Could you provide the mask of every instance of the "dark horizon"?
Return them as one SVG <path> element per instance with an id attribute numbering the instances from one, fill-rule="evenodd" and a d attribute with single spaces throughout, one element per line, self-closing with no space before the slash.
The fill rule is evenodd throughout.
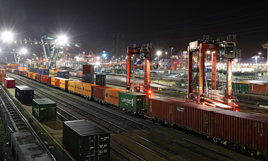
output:
<path id="1" fill-rule="evenodd" d="M 41 38 L 42 35 L 51 34 L 66 33 L 73 40 L 81 40 L 82 44 L 82 49 L 86 51 L 92 50 L 97 53 L 103 50 L 111 52 L 115 52 L 115 47 L 121 50 L 129 44 L 134 43 L 138 44 L 152 42 L 155 49 L 166 49 L 173 47 L 177 50 L 186 50 L 189 42 L 201 39 L 203 35 L 211 35 L 212 37 L 225 36 L 229 34 L 236 34 L 237 38 L 238 48 L 242 49 L 242 57 L 249 57 L 255 55 L 260 51 L 266 56 L 266 50 L 262 48 L 262 44 L 268 41 L 267 37 L 268 25 L 268 18 L 267 1 L 263 1 L 251 3 L 245 2 L 241 3 L 229 1 L 225 1 L 221 3 L 214 1 L 195 2 L 193 1 L 139 1 L 99 1 L 97 2 L 61 0 L 55 1 L 50 0 L 44 1 L 40 1 L 28 0 L 24 1 L 8 0 L 0 0 L 0 13 L 1 31 L 5 29 L 12 29 L 17 33 L 17 37 L 24 38 Z"/>

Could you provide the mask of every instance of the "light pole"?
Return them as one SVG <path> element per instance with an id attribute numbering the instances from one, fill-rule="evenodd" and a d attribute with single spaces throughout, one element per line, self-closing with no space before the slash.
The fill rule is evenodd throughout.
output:
<path id="1" fill-rule="evenodd" d="M 172 46 L 171 49 L 171 57 L 173 53 L 172 52 L 174 48 Z"/>
<path id="2" fill-rule="evenodd" d="M 167 51 L 165 52 L 166 58 L 167 59 L 168 52 Z"/>
<path id="3" fill-rule="evenodd" d="M 255 59 L 256 73 L 256 79 L 258 76 L 258 57 L 259 59 L 262 53 L 260 52 L 258 52 L 258 55 L 251 57 Z"/>

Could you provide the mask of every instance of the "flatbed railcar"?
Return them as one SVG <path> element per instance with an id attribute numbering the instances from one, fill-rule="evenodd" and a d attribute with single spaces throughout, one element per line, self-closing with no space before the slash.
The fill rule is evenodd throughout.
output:
<path id="1" fill-rule="evenodd" d="M 129 110 L 138 110 L 133 112 L 139 112 L 141 111 L 155 122 L 168 125 L 172 125 L 189 130 L 207 137 L 217 143 L 220 143 L 226 146 L 234 148 L 254 156 L 263 156 L 267 157 L 268 149 L 268 117 L 263 115 L 259 115 L 247 113 L 231 111 L 207 106 L 190 103 L 182 102 L 175 100 L 164 98 L 146 98 L 144 95 L 145 103 L 140 106 L 143 108 L 129 108 Z M 88 90 L 89 94 L 85 97 L 85 89 L 83 86 L 83 82 L 75 81 L 71 88 L 69 87 L 69 92 L 76 93 L 84 97 L 95 99 L 103 103 L 112 104 L 105 101 L 105 89 L 112 89 L 109 88 L 93 85 Z M 104 89 L 103 95 L 96 98 L 94 89 L 100 88 Z M 57 77 L 51 77 L 50 85 L 60 87 L 56 83 Z M 27 78 L 33 79 L 34 73 L 27 72 Z M 128 100 L 124 98 L 125 103 L 133 104 L 132 98 Z M 120 107 L 120 101 L 118 106 L 115 105 L 118 103 L 112 103 L 113 106 Z M 119 93 L 119 102 L 121 90 Z M 70 84 L 68 81 L 68 87 Z M 126 91 L 122 91 L 123 94 Z"/>

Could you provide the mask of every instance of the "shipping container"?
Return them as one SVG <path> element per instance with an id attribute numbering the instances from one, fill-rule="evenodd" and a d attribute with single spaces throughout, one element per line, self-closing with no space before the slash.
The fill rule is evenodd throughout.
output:
<path id="1" fill-rule="evenodd" d="M 78 77 L 82 77 L 83 73 L 82 71 L 77 71 L 76 76 Z"/>
<path id="2" fill-rule="evenodd" d="M 97 85 L 104 86 L 106 86 L 106 75 L 104 74 L 99 74 L 97 75 L 96 76 L 96 81 L 95 81 Z"/>
<path id="3" fill-rule="evenodd" d="M 41 81 L 41 75 L 39 73 L 37 76 L 37 80 L 40 81 Z"/>
<path id="4" fill-rule="evenodd" d="M 68 81 L 72 81 L 73 80 L 64 79 L 60 79 L 60 88 L 67 91 L 68 89 Z"/>
<path id="5" fill-rule="evenodd" d="M 55 77 L 55 85 L 56 87 L 60 87 L 60 80 L 63 78 Z"/>
<path id="6" fill-rule="evenodd" d="M 148 101 L 147 112 L 149 116 L 152 116 L 156 118 L 160 121 L 165 122 L 163 123 L 175 124 L 175 114 L 176 106 L 174 102 L 166 98 L 149 98 Z"/>
<path id="7" fill-rule="evenodd" d="M 250 88 L 249 86 L 250 89 L 249 90 L 251 94 L 256 94 L 267 95 L 268 93 L 268 85 L 266 84 L 254 84 L 250 83 Z"/>
<path id="8" fill-rule="evenodd" d="M 241 145 L 247 149 L 256 150 L 260 152 L 263 152 L 267 154 L 268 150 L 268 118 L 266 115 L 245 113 L 241 112 L 237 112 L 222 110 L 220 111 L 216 111 L 215 113 L 214 120 L 215 124 L 214 129 L 214 136 L 233 143 Z"/>
<path id="9" fill-rule="evenodd" d="M 82 78 L 82 82 L 90 83 L 94 83 L 94 74 L 83 74 Z"/>
<path id="10" fill-rule="evenodd" d="M 83 84 L 83 96 L 90 99 L 93 98 L 93 86 L 98 86 L 94 84 L 84 83 Z"/>
<path id="11" fill-rule="evenodd" d="M 86 74 L 94 74 L 94 66 L 92 65 L 83 65 L 83 75 Z"/>
<path id="12" fill-rule="evenodd" d="M 249 89 L 250 83 L 234 83 L 232 84 L 233 92 L 242 93 L 250 93 Z"/>
<path id="13" fill-rule="evenodd" d="M 15 91 L 15 97 L 23 104 L 27 105 L 31 105 L 32 103 L 32 101 L 34 97 L 34 90 L 31 88 L 27 86 L 16 86 Z"/>
<path id="14" fill-rule="evenodd" d="M 49 70 L 49 74 L 52 75 L 53 75 L 57 72 L 54 70 Z"/>
<path id="15" fill-rule="evenodd" d="M 94 123 L 90 121 L 86 120 L 77 120 L 73 121 L 65 121 L 63 124 L 63 145 L 72 155 L 78 161 L 87 161 L 92 160 L 105 161 L 110 160 L 110 133 L 107 131 L 101 128 Z"/>
<path id="16" fill-rule="evenodd" d="M 11 78 L 5 78 L 4 80 L 4 84 L 6 88 L 15 88 L 15 79 Z"/>
<path id="17" fill-rule="evenodd" d="M 83 93 L 83 85 L 81 81 L 75 81 L 75 82 L 74 86 L 75 85 L 74 89 L 75 87 L 74 92 L 77 94 L 82 95 Z"/>
<path id="18" fill-rule="evenodd" d="M 56 83 L 55 85 L 56 81 L 56 77 L 51 77 L 51 84 L 52 86 L 56 86 Z"/>
<path id="19" fill-rule="evenodd" d="M 26 71 L 18 71 L 18 74 L 22 76 L 26 76 Z"/>
<path id="20" fill-rule="evenodd" d="M 29 70 L 30 72 L 37 73 L 39 72 L 39 68 L 34 68 L 30 67 Z"/>
<path id="21" fill-rule="evenodd" d="M 4 69 L 0 69 L 0 75 L 6 75 L 6 70 Z"/>
<path id="22" fill-rule="evenodd" d="M 178 125 L 194 131 L 202 134 L 211 136 L 213 135 L 214 121 L 214 112 L 217 111 L 222 111 L 223 109 L 216 108 L 190 103 L 181 102 L 177 101 L 176 103 L 175 110 L 175 123 Z"/>
<path id="23" fill-rule="evenodd" d="M 68 81 L 68 90 L 70 93 L 74 93 L 75 91 L 75 82 L 77 81 L 73 80 L 75 81 Z"/>
<path id="24" fill-rule="evenodd" d="M 127 92 L 128 91 L 124 90 L 113 88 L 106 88 L 105 91 L 105 99 L 104 99 L 106 103 L 113 104 L 111 105 L 119 106 L 119 92 L 123 92 L 123 91 Z"/>
<path id="25" fill-rule="evenodd" d="M 49 75 L 49 69 L 39 69 L 39 74 L 44 75 Z"/>
<path id="26" fill-rule="evenodd" d="M 28 67 L 18 67 L 18 71 L 28 71 Z"/>
<path id="27" fill-rule="evenodd" d="M 93 99 L 100 102 L 105 102 L 105 91 L 108 87 L 109 88 L 111 87 L 99 86 L 93 86 Z"/>
<path id="28" fill-rule="evenodd" d="M 42 98 L 40 99 L 33 99 L 32 106 L 32 113 L 33 115 L 39 122 L 54 121 L 56 120 L 56 103 L 53 101 L 47 98 Z"/>
<path id="29" fill-rule="evenodd" d="M 69 71 L 58 71 L 57 73 L 57 77 L 68 79 L 69 79 Z"/>
<path id="30" fill-rule="evenodd" d="M 128 110 L 135 112 L 139 112 L 146 111 L 146 96 L 145 94 L 130 92 L 119 92 L 119 106 Z"/>

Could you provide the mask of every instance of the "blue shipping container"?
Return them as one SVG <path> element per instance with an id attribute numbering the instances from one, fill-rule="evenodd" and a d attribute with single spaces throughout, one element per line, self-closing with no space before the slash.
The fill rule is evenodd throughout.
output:
<path id="1" fill-rule="evenodd" d="M 49 69 L 39 69 L 39 74 L 44 75 L 49 75 Z"/>
<path id="2" fill-rule="evenodd" d="M 57 73 L 57 77 L 69 79 L 69 71 L 58 71 Z"/>

